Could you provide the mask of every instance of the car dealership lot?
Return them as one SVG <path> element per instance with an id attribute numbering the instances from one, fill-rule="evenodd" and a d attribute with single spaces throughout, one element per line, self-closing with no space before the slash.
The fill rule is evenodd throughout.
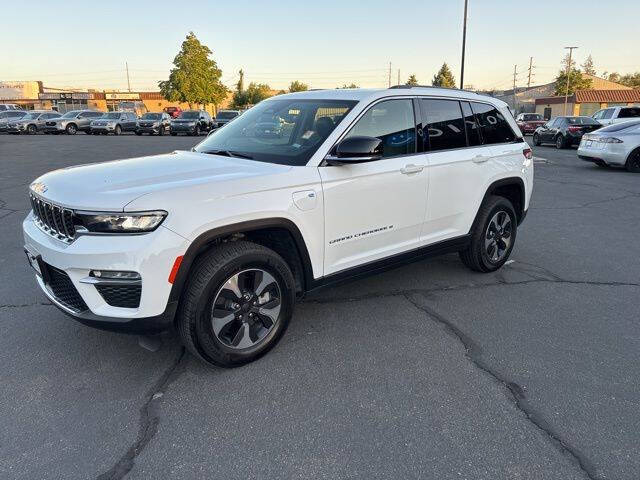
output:
<path id="1" fill-rule="evenodd" d="M 5 281 L 0 284 L 0 409 L 4 412 L 0 437 L 0 478 L 243 478 L 564 478 L 637 478 L 640 467 L 638 396 L 640 330 L 637 301 L 640 290 L 640 258 L 635 247 L 640 230 L 640 177 L 622 170 L 602 169 L 577 159 L 575 149 L 535 148 L 536 180 L 532 207 L 520 231 L 510 265 L 492 275 L 471 273 L 451 254 L 315 293 L 298 306 L 291 326 L 281 343 L 265 358 L 239 369 L 216 371 L 191 358 L 169 334 L 155 353 L 139 347 L 136 338 L 97 331 L 79 325 L 50 305 L 37 287 L 22 251 L 21 223 L 28 210 L 28 182 L 48 170 L 72 165 L 189 148 L 199 140 L 192 137 L 0 136 L 0 263 Z"/>

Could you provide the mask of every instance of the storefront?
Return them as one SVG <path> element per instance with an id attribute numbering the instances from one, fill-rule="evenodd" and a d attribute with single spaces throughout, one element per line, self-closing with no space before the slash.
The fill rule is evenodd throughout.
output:
<path id="1" fill-rule="evenodd" d="M 67 92 L 49 93 L 41 93 L 38 95 L 42 108 L 55 110 L 61 113 L 73 110 L 88 109 L 90 108 L 89 101 L 94 99 L 94 94 L 86 92 Z"/>

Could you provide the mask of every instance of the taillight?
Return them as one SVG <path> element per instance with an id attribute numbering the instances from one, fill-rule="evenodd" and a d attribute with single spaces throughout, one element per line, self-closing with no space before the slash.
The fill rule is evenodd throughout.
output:
<path id="1" fill-rule="evenodd" d="M 574 126 L 569 126 L 568 129 L 569 132 L 574 133 L 578 132 L 582 130 L 582 127 Z"/>
<path id="2" fill-rule="evenodd" d="M 531 160 L 533 157 L 533 153 L 531 148 L 526 148 L 524 149 L 523 150 L 523 155 L 524 155 L 526 159 Z"/>

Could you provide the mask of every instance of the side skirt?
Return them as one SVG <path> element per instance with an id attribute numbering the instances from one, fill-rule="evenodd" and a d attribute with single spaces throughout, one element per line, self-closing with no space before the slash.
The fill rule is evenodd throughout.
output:
<path id="1" fill-rule="evenodd" d="M 314 280 L 308 285 L 307 292 L 312 292 L 324 288 L 349 281 L 354 280 L 393 269 L 406 264 L 432 257 L 463 250 L 469 246 L 471 239 L 471 235 L 467 234 L 406 252 L 401 253 L 355 267 L 351 268 Z"/>

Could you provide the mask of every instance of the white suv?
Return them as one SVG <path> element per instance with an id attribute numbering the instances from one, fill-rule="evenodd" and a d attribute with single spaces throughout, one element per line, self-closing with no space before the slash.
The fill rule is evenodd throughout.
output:
<path id="1" fill-rule="evenodd" d="M 237 366 L 266 353 L 280 339 L 292 316 L 295 299 L 306 292 L 340 280 L 430 255 L 457 251 L 465 265 L 480 272 L 493 272 L 506 262 L 515 244 L 516 230 L 526 215 L 532 190 L 533 174 L 532 153 L 504 102 L 465 91 L 419 87 L 382 90 L 346 89 L 302 92 L 274 97 L 262 102 L 187 151 L 80 166 L 46 173 L 29 186 L 32 209 L 23 224 L 25 248 L 41 289 L 57 307 L 83 323 L 100 328 L 141 333 L 154 332 L 175 326 L 189 350 L 206 361 L 219 366 Z"/>

